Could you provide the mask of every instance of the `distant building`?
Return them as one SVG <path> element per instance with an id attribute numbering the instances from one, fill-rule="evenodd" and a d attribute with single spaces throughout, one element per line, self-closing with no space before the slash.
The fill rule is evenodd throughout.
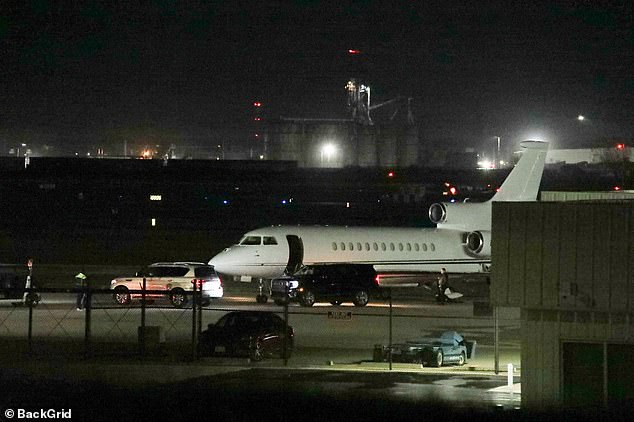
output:
<path id="1" fill-rule="evenodd" d="M 623 145 L 623 149 L 617 149 L 616 147 L 606 148 L 565 149 L 552 149 L 548 151 L 546 158 L 546 164 L 553 164 L 558 163 L 573 164 L 585 162 L 589 164 L 594 164 L 619 161 L 632 161 L 632 149 Z"/>

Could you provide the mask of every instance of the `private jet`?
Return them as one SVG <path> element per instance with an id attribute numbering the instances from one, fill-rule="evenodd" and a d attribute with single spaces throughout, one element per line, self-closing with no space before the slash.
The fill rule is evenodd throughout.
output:
<path id="1" fill-rule="evenodd" d="M 491 231 L 492 203 L 498 201 L 536 201 L 548 147 L 548 142 L 530 140 L 520 143 L 523 149 L 521 158 L 492 198 L 486 202 L 474 203 L 435 203 L 429 209 L 429 218 L 436 224 L 435 228 L 360 227 L 336 226 L 290 226 L 284 225 L 260 228 L 247 232 L 236 245 L 227 248 L 208 261 L 220 273 L 231 276 L 261 279 L 270 279 L 286 274 L 291 274 L 302 265 L 326 263 L 353 263 L 372 264 L 379 274 L 438 274 L 443 267 L 451 274 L 489 274 L 491 262 Z"/>

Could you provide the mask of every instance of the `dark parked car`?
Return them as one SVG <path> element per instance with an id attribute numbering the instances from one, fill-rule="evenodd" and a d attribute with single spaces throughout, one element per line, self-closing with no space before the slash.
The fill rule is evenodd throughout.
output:
<path id="1" fill-rule="evenodd" d="M 476 341 L 465 341 L 463 336 L 454 331 L 447 331 L 442 333 L 438 333 L 430 337 L 408 340 L 402 343 L 392 345 L 392 360 L 396 362 L 404 362 L 425 364 L 436 367 L 451 363 L 459 365 L 464 365 L 467 359 L 472 359 L 475 354 Z M 383 361 L 389 358 L 389 348 L 384 346 L 378 345 L 375 349 L 374 361 Z"/>
<path id="2" fill-rule="evenodd" d="M 362 264 L 322 264 L 318 265 L 308 265 L 303 267 L 290 277 L 283 277 L 272 280 L 272 298 L 280 305 L 284 300 L 297 301 L 304 306 L 311 306 L 317 302 L 327 301 L 334 305 L 339 305 L 346 301 L 350 301 L 356 306 L 364 306 L 368 304 L 371 297 L 380 297 L 382 292 L 376 279 L 377 275 L 372 265 Z"/>
<path id="3" fill-rule="evenodd" d="M 286 358 L 290 357 L 293 348 L 294 336 L 294 330 L 290 325 L 285 332 L 285 321 L 275 313 L 255 311 L 234 311 L 224 315 L 214 324 L 209 324 L 208 329 L 201 332 L 198 344 L 198 356 L 246 356 L 255 361 L 259 361 L 266 357 L 278 356 L 284 358 L 284 342 L 286 336 Z"/>
<path id="4" fill-rule="evenodd" d="M 31 281 L 29 285 L 26 269 L 21 266 L 6 264 L 0 264 L 0 300 L 8 299 L 17 304 L 31 305 L 36 306 L 41 299 L 40 294 L 34 291 L 24 294 L 27 287 L 35 288 L 35 284 Z"/>

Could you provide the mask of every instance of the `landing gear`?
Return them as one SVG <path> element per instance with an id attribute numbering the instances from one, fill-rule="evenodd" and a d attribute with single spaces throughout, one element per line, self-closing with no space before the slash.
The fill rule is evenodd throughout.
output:
<path id="1" fill-rule="evenodd" d="M 264 279 L 259 279 L 258 282 L 259 284 L 258 289 L 258 293 L 256 296 L 256 302 L 262 304 L 266 303 L 268 300 L 268 296 L 265 294 Z M 270 293 L 270 282 L 269 284 L 269 295 Z"/>

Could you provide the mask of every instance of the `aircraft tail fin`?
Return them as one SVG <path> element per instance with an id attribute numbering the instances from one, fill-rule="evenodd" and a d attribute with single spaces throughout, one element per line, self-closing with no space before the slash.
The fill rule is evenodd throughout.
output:
<path id="1" fill-rule="evenodd" d="M 549 142 L 529 140 L 520 143 L 524 150 L 520 159 L 515 167 L 507 177 L 498 191 L 490 201 L 534 201 L 536 200 L 542 176 Z"/>

